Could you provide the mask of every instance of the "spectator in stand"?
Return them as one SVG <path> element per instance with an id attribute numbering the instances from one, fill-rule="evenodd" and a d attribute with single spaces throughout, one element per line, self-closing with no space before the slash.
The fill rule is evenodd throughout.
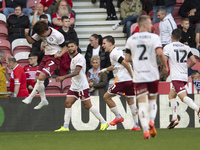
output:
<path id="1" fill-rule="evenodd" d="M 2 50 L 0 50 L 0 91 L 0 97 L 7 97 L 7 95 L 5 95 L 1 94 L 2 93 L 6 93 L 7 92 L 6 77 L 6 67 L 5 69 L 2 65 L 2 62 L 6 61 L 5 60 L 6 55 L 4 51 Z"/>
<path id="2" fill-rule="evenodd" d="M 91 60 L 92 56 L 96 55 L 100 56 L 100 68 L 105 68 L 111 65 L 110 61 L 109 52 L 104 52 L 106 51 L 102 48 L 101 44 L 102 46 L 102 37 L 101 35 L 93 34 L 92 34 L 89 39 L 90 43 L 87 48 L 85 56 L 86 62 L 86 74 L 90 68 L 92 68 L 91 64 Z"/>
<path id="3" fill-rule="evenodd" d="M 67 75 L 67 74 L 71 73 L 70 67 L 71 59 L 68 52 L 66 52 L 62 55 L 60 63 L 59 71 L 58 75 L 61 76 Z"/>
<path id="4" fill-rule="evenodd" d="M 7 20 L 8 36 L 7 40 L 11 42 L 9 43 L 12 43 L 12 41 L 18 38 L 25 38 L 24 28 L 25 30 L 25 28 L 29 28 L 29 20 L 27 16 L 22 13 L 22 7 L 20 5 L 16 5 L 14 9 L 14 13 L 9 15 Z"/>
<path id="5" fill-rule="evenodd" d="M 106 4 L 107 16 L 106 20 L 118 20 L 118 17 L 117 19 L 115 8 L 113 4 L 113 0 L 106 0 Z"/>
<path id="6" fill-rule="evenodd" d="M 3 10 L 6 6 L 5 0 L 0 0 L 0 12 L 3 12 Z"/>
<path id="7" fill-rule="evenodd" d="M 123 20 L 113 26 L 112 27 L 113 30 L 115 30 L 119 27 L 118 26 L 126 24 L 126 28 L 127 38 L 129 37 L 131 33 L 130 34 L 130 29 L 132 24 L 137 22 L 137 20 L 138 16 L 142 14 L 142 4 L 140 0 L 125 0 L 121 3 L 120 8 L 121 12 L 121 16 Z"/>
<path id="8" fill-rule="evenodd" d="M 8 17 L 8 15 L 14 12 L 14 10 L 15 6 L 19 5 L 23 8 L 22 11 L 22 12 L 28 16 L 33 12 L 33 10 L 29 8 L 26 8 L 27 0 L 6 0 L 6 8 L 3 9 L 3 12 L 6 17 Z"/>
<path id="9" fill-rule="evenodd" d="M 196 33 L 195 37 L 196 47 L 199 51 L 200 53 L 200 23 L 198 23 L 195 29 L 195 35 Z"/>
<path id="10" fill-rule="evenodd" d="M 56 13 L 56 10 L 55 10 L 57 3 L 61 0 L 54 0 L 51 5 L 50 5 L 46 11 L 46 12 L 52 16 L 52 14 Z M 75 12 L 73 11 L 71 6 L 68 4 L 67 5 L 69 13 L 73 13 L 74 17 L 75 16 Z"/>
<path id="11" fill-rule="evenodd" d="M 49 22 L 51 23 L 51 16 L 48 14 L 46 14 L 44 12 L 44 8 L 42 4 L 40 3 L 38 3 L 35 7 L 34 14 L 30 16 L 30 21 L 32 28 L 36 22 L 40 20 L 40 16 L 43 14 L 44 14 L 47 16 Z"/>
<path id="12" fill-rule="evenodd" d="M 61 27 L 63 26 L 63 24 L 61 20 L 62 16 L 68 16 L 69 20 L 70 18 L 70 24 L 72 28 L 75 22 L 75 19 L 73 14 L 71 13 L 69 13 L 67 6 L 67 2 L 65 0 L 61 0 L 57 3 L 56 10 L 56 14 L 55 12 L 52 16 L 52 20 L 54 27 L 56 30 Z"/>
<path id="13" fill-rule="evenodd" d="M 154 0 L 141 0 L 143 8 L 143 10 L 148 14 L 152 9 L 153 11 L 153 8 Z"/>
<path id="14" fill-rule="evenodd" d="M 161 8 L 165 9 L 168 14 L 172 13 L 170 14 L 172 14 L 174 9 L 174 5 L 176 4 L 176 0 L 154 0 L 153 3 L 153 24 L 159 22 L 159 19 L 157 15 L 157 10 L 159 10 Z"/>
<path id="15" fill-rule="evenodd" d="M 37 52 L 38 54 L 38 63 L 39 65 L 44 55 L 43 47 L 41 38 L 39 41 L 35 41 L 32 45 L 31 52 Z M 52 26 L 50 22 L 49 23 L 48 18 L 46 14 L 41 14 L 39 19 L 42 21 L 43 21 L 49 25 L 47 26 Z M 35 34 L 34 30 L 33 33 L 30 35 L 34 35 Z"/>
<path id="16" fill-rule="evenodd" d="M 41 0 L 40 2 L 44 7 L 44 11 L 47 11 L 49 7 L 55 0 L 45 0 Z M 70 0 L 66 0 L 66 1 L 72 9 L 73 6 L 72 1 Z M 58 0 L 56 0 L 56 1 L 60 1 Z"/>
<path id="17" fill-rule="evenodd" d="M 157 15 L 160 20 L 159 26 L 160 34 L 161 42 L 163 47 L 167 44 L 171 43 L 171 34 L 173 30 L 177 28 L 177 26 L 171 13 L 169 14 L 167 14 L 166 10 L 162 8 L 160 8 L 159 10 L 158 8 Z"/>
<path id="18" fill-rule="evenodd" d="M 38 53 L 33 52 L 31 53 L 30 53 L 28 57 L 29 65 L 24 66 L 24 68 L 23 68 L 26 75 L 27 87 L 29 94 L 31 93 L 35 85 L 35 78 L 38 67 Z M 47 77 L 44 83 L 45 87 L 47 86 L 49 82 L 48 78 Z"/>
<path id="19" fill-rule="evenodd" d="M 191 77 L 192 81 L 195 86 L 197 90 L 200 90 L 200 74 L 197 72 L 193 72 L 195 73 L 192 73 Z"/>
<path id="20" fill-rule="evenodd" d="M 188 18 L 190 22 L 190 23 L 195 24 L 199 22 L 200 20 L 200 2 L 197 0 L 189 1 L 191 0 L 185 0 L 181 6 L 179 10 L 179 15 L 185 18 Z"/>
<path id="21" fill-rule="evenodd" d="M 90 95 L 102 96 L 106 93 L 107 89 L 106 88 L 108 80 L 108 76 L 106 72 L 102 73 L 99 78 L 97 74 L 101 69 L 100 68 L 100 57 L 98 55 L 94 55 L 93 57 L 92 55 L 91 62 L 92 68 L 88 70 L 87 76 L 89 81 L 90 91 L 89 89 Z"/>
<path id="22" fill-rule="evenodd" d="M 64 25 L 57 30 L 62 33 L 65 38 L 66 43 L 67 43 L 71 40 L 75 41 L 79 47 L 79 39 L 78 39 L 76 31 L 70 26 L 70 20 L 67 16 L 63 16 L 61 19 L 61 20 L 63 24 Z M 78 46 L 78 52 L 81 53 L 81 50 Z"/>
<path id="23" fill-rule="evenodd" d="M 191 48 L 195 48 L 196 47 L 195 40 L 195 33 L 193 28 L 191 26 L 190 28 L 190 23 L 188 18 L 182 18 L 181 23 L 181 27 L 182 35 L 180 41 L 182 43 L 191 47 Z"/>
<path id="24" fill-rule="evenodd" d="M 10 77 L 10 91 L 13 92 L 13 97 L 27 97 L 29 94 L 28 93 L 26 79 L 25 81 L 26 76 L 22 67 L 17 63 L 16 59 L 12 56 L 11 56 L 7 58 L 6 63 L 8 68 L 13 70 Z"/>
<path id="25" fill-rule="evenodd" d="M 100 0 L 100 6 L 98 7 L 102 8 L 106 8 L 105 0 Z M 93 4 L 96 3 L 96 0 L 91 0 L 91 1 Z"/>

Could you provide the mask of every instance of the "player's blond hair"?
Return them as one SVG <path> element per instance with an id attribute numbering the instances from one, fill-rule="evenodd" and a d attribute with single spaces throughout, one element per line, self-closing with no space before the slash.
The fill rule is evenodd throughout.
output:
<path id="1" fill-rule="evenodd" d="M 138 17 L 137 21 L 139 28 L 142 27 L 143 24 L 149 19 L 151 19 L 150 16 L 146 15 L 142 15 Z"/>
<path id="2" fill-rule="evenodd" d="M 196 73 L 192 73 L 191 77 L 192 81 L 195 77 L 199 77 L 200 75 L 198 72 L 194 72 Z"/>
<path id="3" fill-rule="evenodd" d="M 91 62 L 91 63 L 95 60 L 98 62 L 100 62 L 100 57 L 98 55 L 94 55 L 93 57 L 92 55 Z"/>

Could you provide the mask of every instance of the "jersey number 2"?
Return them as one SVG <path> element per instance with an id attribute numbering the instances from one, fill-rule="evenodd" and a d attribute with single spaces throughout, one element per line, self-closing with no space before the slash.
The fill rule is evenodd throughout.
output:
<path id="1" fill-rule="evenodd" d="M 144 49 L 143 50 L 140 56 L 139 55 L 139 60 L 146 60 L 147 58 L 148 57 L 144 57 L 144 55 L 146 51 L 146 46 L 143 44 L 139 45 L 137 45 L 137 49 L 138 48 Z"/>

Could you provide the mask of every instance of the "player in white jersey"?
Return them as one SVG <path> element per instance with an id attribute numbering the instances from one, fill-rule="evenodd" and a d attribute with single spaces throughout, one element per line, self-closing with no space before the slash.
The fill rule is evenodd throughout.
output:
<path id="1" fill-rule="evenodd" d="M 104 94 L 104 99 L 107 104 L 112 112 L 115 114 L 116 118 L 111 122 L 110 121 L 110 125 L 115 125 L 119 123 L 124 121 L 124 118 L 121 116 L 115 103 L 112 99 L 112 97 L 117 96 L 115 95 L 121 96 L 124 92 L 126 96 L 126 100 L 131 110 L 134 121 L 134 127 L 130 130 L 140 130 L 140 128 L 138 124 L 138 120 L 137 109 L 136 105 L 134 102 L 134 85 L 132 79 L 132 70 L 130 64 L 125 61 L 124 58 L 123 51 L 118 49 L 114 45 L 115 41 L 113 37 L 111 36 L 107 36 L 103 38 L 103 42 L 102 46 L 105 50 L 110 52 L 110 56 L 111 66 L 108 67 L 101 70 L 98 74 L 103 73 L 101 72 L 109 71 L 113 70 L 114 76 L 117 76 L 117 82 L 110 87 L 108 91 Z"/>
<path id="2" fill-rule="evenodd" d="M 70 66 L 71 73 L 64 76 L 60 76 L 56 78 L 57 83 L 58 82 L 67 78 L 71 78 L 72 76 L 72 83 L 69 90 L 68 91 L 65 104 L 65 110 L 64 121 L 64 125 L 59 129 L 54 131 L 56 132 L 69 131 L 69 126 L 71 115 L 72 110 L 72 106 L 78 98 L 80 98 L 82 102 L 84 107 L 94 114 L 94 115 L 101 123 L 100 131 L 101 130 L 105 130 L 107 129 L 109 125 L 104 119 L 100 113 L 92 104 L 90 98 L 89 91 L 89 87 L 87 78 L 85 73 L 86 69 L 86 62 L 84 56 L 77 52 L 77 49 L 78 47 L 76 43 L 77 42 L 71 41 L 67 44 L 68 48 L 68 52 L 69 54 L 72 58 Z"/>
<path id="3" fill-rule="evenodd" d="M 167 65 L 165 59 L 166 59 L 162 51 L 162 47 L 160 39 L 156 34 L 150 33 L 152 28 L 152 25 L 150 17 L 146 15 L 142 15 L 138 18 L 139 32 L 140 33 L 136 33 L 129 37 L 126 44 L 126 55 L 125 59 L 128 61 L 132 61 L 133 65 L 134 72 L 133 73 L 133 81 L 135 85 L 136 89 L 136 96 L 138 101 L 139 111 L 139 116 L 142 127 L 143 127 L 144 135 L 143 134 L 144 139 L 149 139 L 151 134 L 152 137 L 155 137 L 157 133 L 154 123 L 157 111 L 157 105 L 156 103 L 158 87 L 159 74 L 157 65 L 156 60 L 156 56 L 157 54 L 164 66 L 163 70 L 167 73 Z M 148 126 L 146 115 L 147 115 L 146 110 L 146 106 L 147 96 L 148 94 L 149 104 L 150 118 L 149 127 Z M 150 134 L 148 129 L 149 129 L 150 127 Z"/>
<path id="4" fill-rule="evenodd" d="M 196 111 L 196 112 L 199 117 L 199 112 L 200 108 L 196 105 L 192 99 L 187 96 L 185 86 L 188 80 L 188 68 L 191 68 L 196 62 L 196 60 L 191 51 L 190 47 L 179 42 L 181 38 L 181 32 L 179 29 L 175 29 L 172 33 L 172 43 L 169 44 L 164 47 L 164 53 L 167 58 L 168 58 L 170 70 L 170 74 L 173 86 L 169 93 L 169 98 L 172 110 L 172 118 L 171 122 L 167 128 L 169 129 L 173 129 L 177 124 L 178 126 L 177 109 L 177 104 L 176 100 L 177 94 L 181 101 L 185 103 L 191 108 Z M 188 57 L 191 61 L 191 62 L 188 66 L 187 61 Z"/>
<path id="5" fill-rule="evenodd" d="M 39 92 L 41 98 L 41 102 L 33 109 L 40 109 L 44 106 L 48 105 L 48 102 L 46 98 L 44 90 L 45 90 L 44 84 L 44 80 L 54 72 L 58 67 L 60 63 L 60 57 L 67 51 L 67 47 L 65 46 L 65 42 L 64 37 L 61 33 L 54 29 L 49 27 L 46 23 L 42 21 L 38 21 L 33 27 L 33 29 L 36 33 L 31 38 L 28 34 L 30 29 L 25 29 L 25 36 L 28 42 L 28 43 L 32 44 L 36 41 L 40 39 L 42 39 L 45 44 L 45 55 L 42 60 L 38 68 L 36 75 L 36 83 L 30 95 L 22 101 L 22 102 L 26 104 L 30 104 L 35 95 Z"/>

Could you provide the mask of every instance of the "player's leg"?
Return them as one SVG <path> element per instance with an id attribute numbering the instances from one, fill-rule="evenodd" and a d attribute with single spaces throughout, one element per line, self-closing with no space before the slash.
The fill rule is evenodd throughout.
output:
<path id="1" fill-rule="evenodd" d="M 103 99 L 104 97 L 104 100 L 112 112 L 115 114 L 116 118 L 112 121 L 111 120 L 110 125 L 114 125 L 113 126 L 119 123 L 124 121 L 124 118 L 121 116 L 115 103 L 112 99 L 112 97 L 116 96 L 113 94 L 111 96 L 111 94 L 107 92 L 105 93 Z"/>
<path id="2" fill-rule="evenodd" d="M 187 96 L 186 92 L 180 92 L 182 93 L 178 93 L 178 97 L 192 109 L 196 111 L 197 114 L 200 118 L 199 114 L 200 115 L 199 113 L 200 109 L 196 104 L 194 101 L 195 100 L 193 100 L 189 97 Z"/>
<path id="3" fill-rule="evenodd" d="M 167 128 L 168 129 L 172 129 L 179 124 L 179 122 L 177 116 L 177 103 L 176 99 L 177 93 L 176 94 L 175 89 L 171 89 L 169 93 L 169 99 L 171 107 L 172 113 L 172 119 L 170 123 Z"/>
<path id="4" fill-rule="evenodd" d="M 126 100 L 130 108 L 133 118 L 134 122 L 134 126 L 131 130 L 131 131 L 134 130 L 141 130 L 139 126 L 138 119 L 138 110 L 136 104 L 135 102 L 134 104 L 134 97 L 126 97 Z"/>
<path id="5" fill-rule="evenodd" d="M 61 128 L 54 131 L 56 132 L 69 131 L 69 126 L 72 110 L 72 106 L 75 102 L 77 99 L 77 97 L 72 97 L 68 96 L 66 97 L 65 106 L 65 110 L 64 119 L 64 123 L 62 127 L 61 125 Z"/>
<path id="6" fill-rule="evenodd" d="M 106 130 L 109 126 L 109 125 L 105 120 L 98 110 L 93 106 L 91 102 L 90 97 L 86 98 L 85 96 L 85 99 L 82 99 L 82 103 L 84 107 L 92 113 L 101 123 L 100 131 L 101 130 Z"/>

